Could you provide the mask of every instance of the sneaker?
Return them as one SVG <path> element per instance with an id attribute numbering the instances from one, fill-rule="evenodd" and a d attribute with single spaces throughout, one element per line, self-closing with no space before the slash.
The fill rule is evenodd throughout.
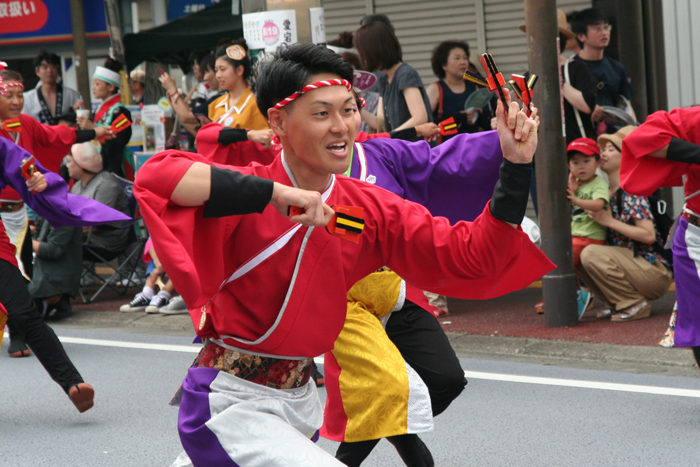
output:
<path id="1" fill-rule="evenodd" d="M 148 305 L 149 307 L 150 300 L 140 291 L 129 304 L 122 305 L 120 308 L 120 312 L 136 312 L 145 310 Z"/>
<path id="2" fill-rule="evenodd" d="M 149 305 L 145 308 L 145 312 L 150 314 L 155 313 L 159 313 L 161 308 L 163 308 L 169 303 L 169 299 L 162 295 L 156 294 L 150 301 Z"/>
<path id="3" fill-rule="evenodd" d="M 578 309 L 578 318 L 580 319 L 588 308 L 592 301 L 592 294 L 588 291 L 583 290 L 579 289 L 577 293 Z"/>
<path id="4" fill-rule="evenodd" d="M 185 314 L 189 312 L 183 298 L 180 296 L 174 296 L 170 301 L 167 306 L 159 309 L 159 313 L 175 315 L 176 314 Z"/>
<path id="5" fill-rule="evenodd" d="M 11 337 L 10 344 L 8 348 L 8 352 L 11 358 L 17 358 L 29 356 L 31 355 L 31 351 L 27 346 L 23 338 L 14 336 L 16 337 Z"/>

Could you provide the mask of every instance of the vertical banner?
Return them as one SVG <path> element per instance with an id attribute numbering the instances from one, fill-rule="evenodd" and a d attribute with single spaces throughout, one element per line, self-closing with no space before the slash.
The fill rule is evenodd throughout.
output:
<path id="1" fill-rule="evenodd" d="M 250 50 L 264 50 L 270 52 L 274 52 L 280 45 L 285 44 L 290 45 L 297 42 L 297 33 L 296 14 L 295 10 L 277 10 L 263 12 L 246 14 L 242 15 L 243 29 L 243 33 Z"/>
<path id="2" fill-rule="evenodd" d="M 326 42 L 325 24 L 324 13 L 324 7 L 315 7 L 313 8 L 309 8 L 310 17 L 311 35 L 312 43 L 317 44 L 325 44 Z"/>

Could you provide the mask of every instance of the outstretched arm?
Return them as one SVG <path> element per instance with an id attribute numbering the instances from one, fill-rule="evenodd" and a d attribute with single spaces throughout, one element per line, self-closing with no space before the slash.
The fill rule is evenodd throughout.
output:
<path id="1" fill-rule="evenodd" d="M 309 226 L 325 226 L 334 215 L 334 211 L 322 201 L 320 193 L 291 187 L 252 175 L 245 175 L 232 170 L 222 169 L 199 162 L 194 162 L 176 186 L 170 198 L 173 203 L 182 206 L 206 206 L 204 213 L 205 217 L 216 217 L 262 212 L 268 204 L 272 204 L 282 216 L 286 216 L 289 205 L 303 208 L 305 213 L 289 218 L 294 222 Z"/>

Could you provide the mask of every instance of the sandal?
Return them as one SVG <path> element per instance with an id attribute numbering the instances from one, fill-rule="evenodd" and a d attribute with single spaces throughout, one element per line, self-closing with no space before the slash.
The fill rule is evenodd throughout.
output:
<path id="1" fill-rule="evenodd" d="M 612 318 L 610 317 L 614 314 L 612 308 L 606 308 L 602 310 L 597 312 L 596 317 L 596 318 L 601 319 Z"/>
<path id="2" fill-rule="evenodd" d="M 651 305 L 647 301 L 643 301 L 631 307 L 627 308 L 625 312 L 619 312 L 611 316 L 611 322 L 623 322 L 636 320 L 650 317 Z"/>

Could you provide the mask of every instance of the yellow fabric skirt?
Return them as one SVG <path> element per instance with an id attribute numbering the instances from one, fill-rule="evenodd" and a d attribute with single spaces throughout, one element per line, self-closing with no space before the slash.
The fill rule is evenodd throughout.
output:
<path id="1" fill-rule="evenodd" d="M 399 351 L 387 336 L 380 319 L 390 313 L 396 306 L 401 307 L 405 296 L 405 286 L 399 276 L 390 270 L 374 273 L 360 281 L 348 292 L 348 303 L 346 323 L 335 343 L 332 353 L 341 369 L 338 384 L 342 401 L 337 401 L 329 391 L 328 405 L 342 403 L 347 420 L 337 420 L 333 417 L 323 420 L 330 432 L 343 432 L 341 424 L 345 423 L 343 441 L 355 442 L 403 434 L 424 432 L 432 430 L 432 415 L 427 389 L 415 372 L 406 364 Z M 423 410 L 413 411 L 409 421 L 409 411 L 413 410 L 417 398 L 422 400 Z M 335 409 L 325 413 L 338 413 Z M 327 372 L 326 377 L 327 385 L 329 376 Z"/>

